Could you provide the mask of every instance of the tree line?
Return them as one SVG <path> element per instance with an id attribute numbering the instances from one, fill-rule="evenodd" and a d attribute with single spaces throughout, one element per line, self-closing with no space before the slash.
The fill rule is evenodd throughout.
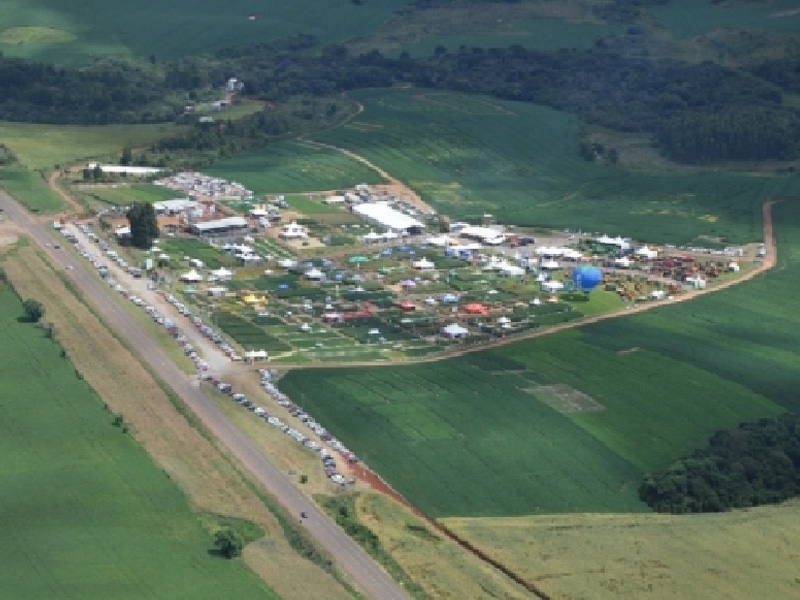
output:
<path id="1" fill-rule="evenodd" d="M 656 60 L 632 55 L 611 37 L 586 50 L 531 51 L 518 45 L 498 49 L 462 48 L 452 52 L 440 46 L 428 57 L 414 59 L 405 53 L 394 59 L 375 50 L 353 56 L 344 45 L 331 45 L 314 52 L 316 39 L 301 34 L 278 43 L 248 45 L 166 63 L 132 65 L 104 59 L 84 68 L 70 69 L 0 57 L 0 84 L 6 92 L 0 100 L 0 119 L 19 121 L 92 124 L 170 121 L 180 117 L 186 104 L 222 85 L 232 75 L 245 82 L 244 94 L 279 104 L 300 96 L 328 97 L 351 90 L 409 84 L 423 88 L 485 94 L 502 99 L 540 103 L 578 115 L 584 121 L 621 131 L 650 133 L 656 146 L 671 159 L 687 163 L 704 163 L 722 160 L 784 160 L 797 157 L 800 150 L 800 119 L 797 109 L 782 104 L 782 93 L 800 88 L 798 59 L 771 61 L 749 71 L 731 69 L 712 63 L 690 64 L 672 60 Z M 196 132 L 194 145 L 220 147 L 222 141 L 210 139 L 209 133 L 223 134 L 216 127 Z M 287 127 L 267 114 L 256 125 L 259 130 L 271 129 L 275 135 Z"/>
<path id="2" fill-rule="evenodd" d="M 774 418 L 765 418 L 753 423 L 743 423 L 737 429 L 717 431 L 711 438 L 707 447 L 695 451 L 691 456 L 678 460 L 665 470 L 647 475 L 639 490 L 640 498 L 656 511 L 676 514 L 726 511 L 730 509 L 772 504 L 800 495 L 800 414 L 787 413 Z"/>

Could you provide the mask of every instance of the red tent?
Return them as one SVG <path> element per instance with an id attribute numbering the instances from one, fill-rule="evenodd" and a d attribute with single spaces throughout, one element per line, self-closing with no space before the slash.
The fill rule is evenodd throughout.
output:
<path id="1" fill-rule="evenodd" d="M 481 304 L 477 303 L 471 303 L 464 306 L 464 311 L 469 314 L 487 315 L 489 311 L 487 307 Z"/>
<path id="2" fill-rule="evenodd" d="M 400 306 L 401 310 L 408 312 L 415 311 L 416 309 L 416 305 L 409 301 L 404 301 L 399 304 L 401 305 Z"/>

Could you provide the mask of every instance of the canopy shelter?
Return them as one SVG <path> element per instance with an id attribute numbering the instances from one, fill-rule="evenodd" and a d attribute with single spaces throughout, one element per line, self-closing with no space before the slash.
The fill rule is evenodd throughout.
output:
<path id="1" fill-rule="evenodd" d="M 441 335 L 448 338 L 452 339 L 456 339 L 466 337 L 469 333 L 468 329 L 459 325 L 455 323 L 453 323 L 443 327 L 440 331 Z"/>
<path id="2" fill-rule="evenodd" d="M 180 277 L 181 281 L 188 282 L 199 282 L 203 280 L 203 277 L 195 270 L 193 269 L 188 272 L 181 275 Z"/>

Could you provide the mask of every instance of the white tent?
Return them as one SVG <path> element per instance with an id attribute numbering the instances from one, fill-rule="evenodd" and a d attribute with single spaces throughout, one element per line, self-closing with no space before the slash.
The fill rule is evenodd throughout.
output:
<path id="1" fill-rule="evenodd" d="M 200 282 L 203 278 L 196 270 L 192 269 L 192 270 L 188 272 L 181 275 L 180 279 L 185 282 Z"/>
<path id="2" fill-rule="evenodd" d="M 256 359 L 267 359 L 268 355 L 266 351 L 262 349 L 257 351 L 245 351 L 245 358 L 253 360 Z"/>
<path id="3" fill-rule="evenodd" d="M 565 259 L 572 260 L 579 260 L 584 256 L 576 250 L 569 248 L 565 248 L 562 255 Z"/>
<path id="4" fill-rule="evenodd" d="M 373 231 L 370 231 L 367 235 L 362 236 L 362 240 L 366 243 L 378 242 L 384 239 L 384 236 L 380 234 Z"/>
<path id="5" fill-rule="evenodd" d="M 509 264 L 504 264 L 499 270 L 500 273 L 506 276 L 512 277 L 516 277 L 521 276 L 525 274 L 525 270 L 521 267 Z"/>
<path id="6" fill-rule="evenodd" d="M 556 270 L 560 268 L 560 264 L 556 261 L 552 260 L 547 260 L 549 261 L 544 261 L 541 265 L 541 269 L 546 270 Z"/>
<path id="7" fill-rule="evenodd" d="M 658 255 L 658 251 L 651 249 L 646 245 L 641 247 L 635 251 L 636 255 L 644 258 L 650 260 L 655 259 Z"/>
<path id="8" fill-rule="evenodd" d="M 322 280 L 325 276 L 323 272 L 316 268 L 312 268 L 305 273 L 305 277 L 310 280 Z"/>
<path id="9" fill-rule="evenodd" d="M 501 317 L 497 319 L 497 323 L 502 325 L 506 324 L 510 324 L 511 322 L 510 318 L 509 318 L 505 316 L 501 316 Z"/>
<path id="10" fill-rule="evenodd" d="M 559 281 L 546 281 L 548 282 L 543 282 L 542 287 L 545 291 L 552 293 L 564 289 L 564 284 Z"/>
<path id="11" fill-rule="evenodd" d="M 297 261 L 292 259 L 280 259 L 277 263 L 279 267 L 289 269 L 293 268 L 297 266 Z"/>
<path id="12" fill-rule="evenodd" d="M 220 267 L 219 269 L 212 271 L 212 275 L 219 281 L 226 281 L 232 279 L 233 272 L 229 270 L 224 267 Z"/>
<path id="13" fill-rule="evenodd" d="M 615 259 L 613 264 L 617 267 L 624 268 L 629 268 L 631 265 L 631 260 L 626 257 L 620 257 L 622 258 Z"/>
<path id="14" fill-rule="evenodd" d="M 440 331 L 443 336 L 453 339 L 464 337 L 468 335 L 469 331 L 468 329 L 459 325 L 455 323 L 452 323 L 441 329 Z"/>
<path id="15" fill-rule="evenodd" d="M 435 264 L 427 259 L 424 257 L 419 260 L 412 262 L 413 268 L 421 270 L 430 270 L 435 268 Z"/>

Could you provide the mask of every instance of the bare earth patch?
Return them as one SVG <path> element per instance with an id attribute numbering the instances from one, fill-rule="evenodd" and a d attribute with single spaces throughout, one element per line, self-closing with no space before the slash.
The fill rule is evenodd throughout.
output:
<path id="1" fill-rule="evenodd" d="M 542 402 L 557 411 L 563 414 L 579 413 L 584 412 L 599 412 L 605 410 L 605 407 L 590 396 L 573 388 L 566 384 L 555 384 L 551 385 L 540 385 L 527 388 L 524 390 L 534 395 Z"/>

